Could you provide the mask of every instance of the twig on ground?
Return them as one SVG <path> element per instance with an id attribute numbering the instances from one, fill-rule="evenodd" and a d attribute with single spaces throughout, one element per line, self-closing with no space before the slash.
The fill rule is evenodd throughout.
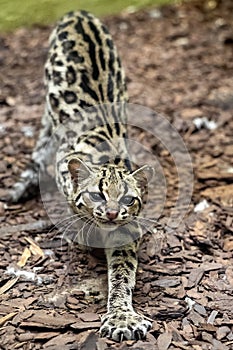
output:
<path id="1" fill-rule="evenodd" d="M 9 234 L 16 233 L 22 231 L 41 231 L 51 227 L 53 225 L 50 220 L 37 220 L 39 221 L 29 223 L 16 225 L 10 226 L 5 226 L 0 228 L 0 236 L 4 236 Z"/>

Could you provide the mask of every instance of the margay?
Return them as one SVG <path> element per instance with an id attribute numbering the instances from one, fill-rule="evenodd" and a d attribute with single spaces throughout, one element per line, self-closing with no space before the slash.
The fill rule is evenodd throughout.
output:
<path id="1" fill-rule="evenodd" d="M 21 197 L 30 195 L 33 188 L 38 185 L 38 172 L 45 171 L 56 151 L 56 180 L 58 188 L 67 200 L 77 218 L 84 226 L 86 221 L 90 222 L 87 231 L 83 227 L 77 241 L 87 245 L 93 245 L 93 236 L 104 247 L 108 266 L 108 312 L 102 319 L 100 334 L 116 340 L 144 338 L 151 325 L 144 317 L 136 313 L 132 306 L 132 292 L 135 285 L 135 277 L 137 266 L 137 249 L 142 233 L 137 218 L 141 209 L 147 181 L 153 172 L 147 165 L 132 172 L 127 150 L 126 110 L 127 96 L 124 73 L 113 41 L 106 27 L 94 16 L 84 11 L 75 13 L 69 13 L 63 17 L 51 34 L 48 58 L 45 66 L 46 106 L 39 138 L 33 153 L 31 165 L 23 173 L 11 192 L 12 199 L 17 202 Z M 50 138 L 53 134 L 60 145 L 56 150 Z M 95 225 L 95 230 L 90 229 Z"/>

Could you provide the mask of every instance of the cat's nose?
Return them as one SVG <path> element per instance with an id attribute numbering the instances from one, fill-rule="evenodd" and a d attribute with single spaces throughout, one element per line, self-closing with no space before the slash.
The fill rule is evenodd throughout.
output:
<path id="1" fill-rule="evenodd" d="M 119 212 L 115 209 L 109 208 L 106 210 L 106 215 L 108 219 L 112 221 L 113 220 L 117 218 Z"/>

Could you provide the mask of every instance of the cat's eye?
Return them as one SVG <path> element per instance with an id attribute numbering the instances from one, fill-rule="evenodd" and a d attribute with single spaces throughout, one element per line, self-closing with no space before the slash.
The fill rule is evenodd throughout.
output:
<path id="1" fill-rule="evenodd" d="M 136 199 L 132 196 L 131 196 L 127 195 L 129 196 L 124 196 L 120 199 L 120 203 L 124 205 L 130 206 L 133 205 L 133 204 L 135 200 Z"/>
<path id="2" fill-rule="evenodd" d="M 102 193 L 94 192 L 89 192 L 89 195 L 91 200 L 97 202 L 106 200 L 105 199 L 105 198 L 103 194 Z"/>

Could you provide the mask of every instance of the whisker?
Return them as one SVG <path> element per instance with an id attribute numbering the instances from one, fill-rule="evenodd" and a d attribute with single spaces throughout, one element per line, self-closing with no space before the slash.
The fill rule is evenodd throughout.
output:
<path id="1" fill-rule="evenodd" d="M 48 235 L 50 233 L 56 228 L 59 230 L 60 230 L 59 226 L 57 225 L 59 225 L 65 221 L 69 220 L 77 215 L 77 214 L 73 215 L 72 215 L 59 221 L 58 223 L 54 224 L 54 226 L 48 231 Z"/>
<path id="2" fill-rule="evenodd" d="M 96 225 L 94 219 L 93 222 L 92 222 L 86 235 L 86 245 L 89 246 L 90 244 L 89 245 L 89 240 L 90 236 L 93 231 L 92 232 L 93 225 L 95 229 L 95 233 L 96 231 Z"/>
<path id="3" fill-rule="evenodd" d="M 135 218 L 139 225 L 140 225 L 148 231 L 148 232 L 153 233 L 153 225 L 154 227 L 159 225 L 159 222 L 153 219 L 145 218 L 141 217 L 137 217 Z"/>
<path id="4" fill-rule="evenodd" d="M 77 214 L 71 217 L 75 217 L 76 218 L 72 221 L 66 224 L 60 228 L 59 227 L 59 231 L 60 233 L 63 228 L 64 230 L 64 231 L 61 238 L 63 240 L 70 227 L 72 227 L 73 223 L 74 225 L 76 221 L 77 222 L 84 219 L 85 218 L 89 218 L 85 215 L 81 216 L 78 216 Z"/>
<path id="5" fill-rule="evenodd" d="M 74 241 L 77 240 L 78 235 L 80 234 L 81 236 L 81 241 L 84 242 L 86 241 L 84 234 L 84 230 L 89 223 L 95 220 L 91 217 L 88 218 L 88 219 L 82 227 L 76 234 L 74 238 Z"/>
<path id="6" fill-rule="evenodd" d="M 57 201 L 58 206 L 60 204 L 74 203 L 74 201 L 70 200 L 66 199 L 68 200 L 61 201 L 60 199 L 55 199 L 57 198 L 54 199 L 53 197 L 53 199 L 46 201 L 47 200 L 43 200 L 43 203 L 47 204 L 50 203 L 54 203 L 54 200 L 58 200 Z"/>
<path id="7" fill-rule="evenodd" d="M 147 221 L 151 222 L 155 224 L 160 224 L 157 220 L 150 218 L 146 218 L 141 216 L 137 216 L 136 219 Z"/>
<path id="8" fill-rule="evenodd" d="M 78 220 L 82 220 L 78 218 L 79 219 L 75 220 L 70 223 L 69 223 L 65 226 L 63 226 L 64 231 L 63 232 L 61 237 L 61 241 L 65 240 L 66 242 L 70 242 L 70 240 L 68 236 L 68 231 L 69 233 L 70 229 L 74 223 L 80 221 Z"/>

